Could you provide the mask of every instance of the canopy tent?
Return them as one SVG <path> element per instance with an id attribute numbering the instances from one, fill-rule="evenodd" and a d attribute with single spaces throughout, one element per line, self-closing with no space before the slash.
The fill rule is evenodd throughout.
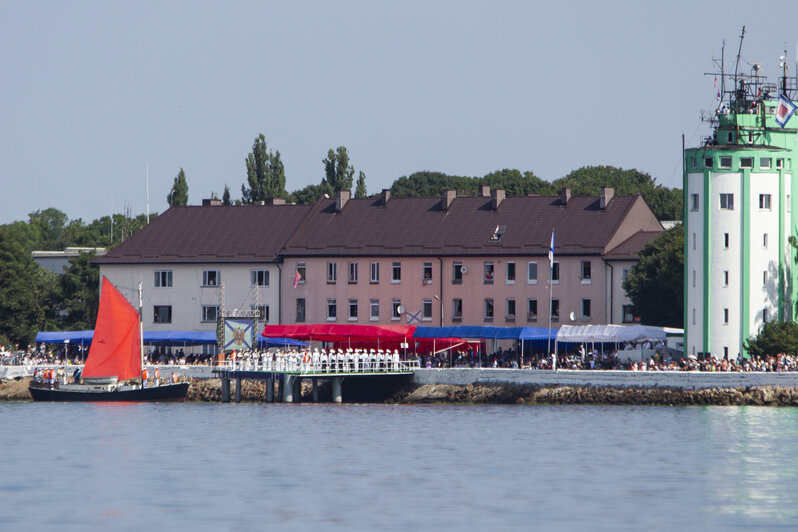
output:
<path id="1" fill-rule="evenodd" d="M 316 341 L 332 343 L 337 347 L 357 347 L 391 349 L 400 349 L 403 343 L 419 340 L 412 336 L 417 327 L 408 325 L 366 325 L 328 324 L 268 325 L 264 328 L 262 335 L 267 338 L 280 337 L 291 338 L 308 341 Z M 448 337 L 438 339 L 438 344 L 447 343 L 459 343 L 463 340 Z M 431 340 L 420 340 L 426 344 L 432 344 Z"/>
<path id="2" fill-rule="evenodd" d="M 680 331 L 672 328 L 640 325 L 590 325 L 576 326 L 562 325 L 557 334 L 557 343 L 583 343 L 587 342 L 600 343 L 616 343 L 650 341 L 665 341 L 669 333 L 675 333 Z"/>
<path id="3" fill-rule="evenodd" d="M 415 339 L 424 338 L 465 338 L 498 339 L 535 340 L 546 340 L 555 337 L 556 331 L 544 328 L 530 327 L 508 327 L 486 326 L 460 326 L 438 327 L 424 327 L 420 326 L 416 328 L 413 336 Z"/>
<path id="4" fill-rule="evenodd" d="M 167 345 L 171 346 L 182 345 L 213 345 L 217 344 L 215 331 L 145 331 L 143 335 L 143 344 L 148 345 Z M 36 343 L 70 343 L 84 345 L 89 345 L 93 339 L 94 330 L 81 331 L 37 332 Z M 258 338 L 258 347 L 289 346 L 305 346 L 305 343 L 289 338 Z"/>

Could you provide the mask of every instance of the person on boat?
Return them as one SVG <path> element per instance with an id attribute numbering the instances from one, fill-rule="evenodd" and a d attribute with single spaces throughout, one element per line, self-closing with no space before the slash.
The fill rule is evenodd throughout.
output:
<path id="1" fill-rule="evenodd" d="M 159 368 L 156 367 L 154 371 L 154 384 L 155 386 L 159 386 L 160 384 L 160 375 Z"/>
<path id="2" fill-rule="evenodd" d="M 176 384 L 178 381 L 178 375 L 172 371 L 170 379 L 171 383 Z"/>
<path id="3" fill-rule="evenodd" d="M 142 388 L 146 388 L 148 379 L 149 377 L 147 368 L 143 368 L 141 377 L 142 379 Z"/>

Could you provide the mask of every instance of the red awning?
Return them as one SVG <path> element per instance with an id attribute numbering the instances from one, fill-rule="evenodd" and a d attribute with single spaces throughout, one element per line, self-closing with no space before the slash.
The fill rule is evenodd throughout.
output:
<path id="1" fill-rule="evenodd" d="M 402 342 L 408 342 L 412 347 L 417 343 L 432 346 L 434 341 L 426 340 L 420 341 L 412 337 L 416 327 L 408 325 L 366 325 L 332 324 L 324 323 L 322 324 L 267 325 L 262 334 L 265 337 L 291 338 L 306 341 L 317 341 L 334 343 L 338 347 L 357 347 L 393 349 L 399 349 Z M 436 346 L 442 346 L 448 343 L 455 344 L 463 341 L 459 339 L 436 339 Z"/>

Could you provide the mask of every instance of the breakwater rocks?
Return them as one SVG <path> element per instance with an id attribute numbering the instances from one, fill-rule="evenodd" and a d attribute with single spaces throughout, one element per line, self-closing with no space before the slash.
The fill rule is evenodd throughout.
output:
<path id="1" fill-rule="evenodd" d="M 777 386 L 734 388 L 709 388 L 692 390 L 669 388 L 562 386 L 546 386 L 507 384 L 486 385 L 480 384 L 459 385 L 425 384 L 394 397 L 394 402 L 405 403 L 475 403 L 498 404 L 566 404 L 621 405 L 713 405 L 798 406 L 798 388 Z"/>

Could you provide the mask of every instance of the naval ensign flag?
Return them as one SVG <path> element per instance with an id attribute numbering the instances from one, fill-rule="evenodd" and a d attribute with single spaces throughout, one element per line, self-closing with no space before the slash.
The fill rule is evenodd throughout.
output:
<path id="1" fill-rule="evenodd" d="M 779 95 L 779 102 L 777 107 L 775 121 L 780 127 L 784 128 L 796 110 L 796 104 L 791 101 L 783 93 Z"/>
<path id="2" fill-rule="evenodd" d="M 550 262 L 550 266 L 553 267 L 554 251 L 554 228 L 552 231 L 551 241 L 549 250 L 548 254 L 548 258 Z"/>

